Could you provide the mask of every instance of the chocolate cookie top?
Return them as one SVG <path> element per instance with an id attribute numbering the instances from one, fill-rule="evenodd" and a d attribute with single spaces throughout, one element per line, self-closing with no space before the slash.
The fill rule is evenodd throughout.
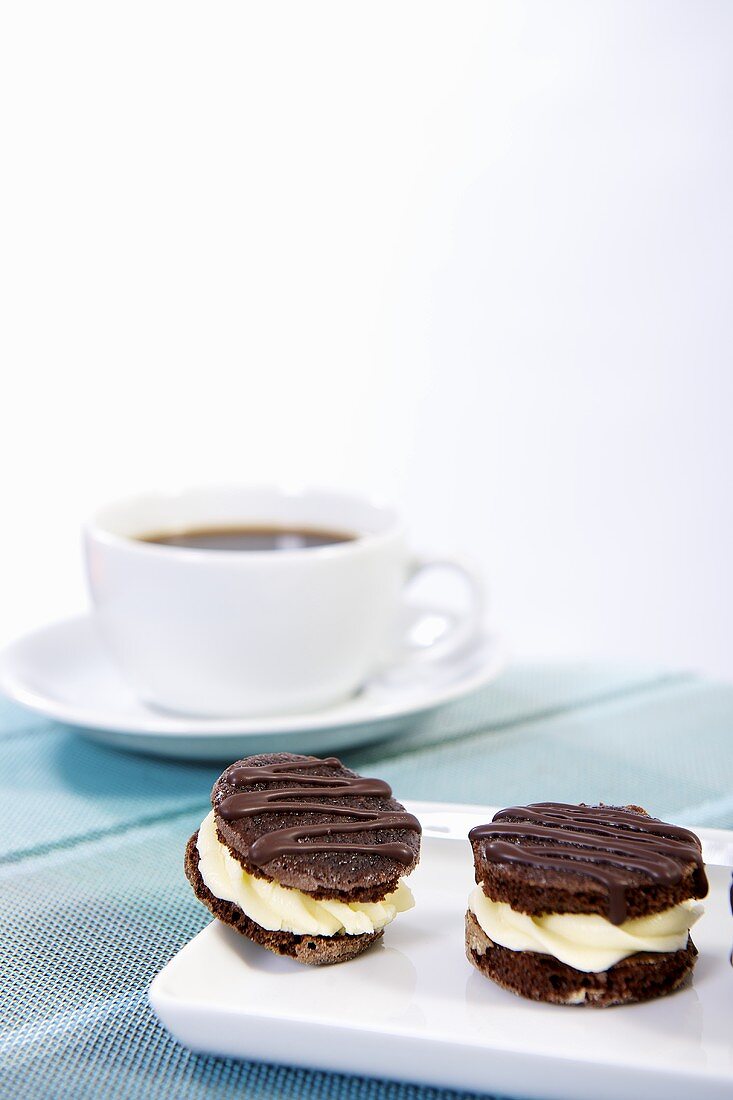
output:
<path id="1" fill-rule="evenodd" d="M 358 776 L 334 757 L 320 758 L 278 752 L 249 757 L 230 765 L 213 786 L 212 800 L 219 837 L 248 872 L 319 897 L 338 897 L 344 900 L 376 901 L 396 888 L 399 878 L 412 870 L 419 859 L 420 824 L 391 794 L 391 787 L 382 780 Z"/>
<path id="2" fill-rule="evenodd" d="M 469 835 L 474 851 L 478 881 L 490 880 L 495 900 L 509 900 L 506 896 L 496 897 L 519 877 L 546 894 L 541 903 L 550 905 L 549 911 L 582 911 L 578 897 L 578 879 L 591 880 L 592 886 L 586 893 L 587 911 L 598 911 L 599 894 L 610 922 L 620 925 L 626 919 L 692 897 L 704 897 L 708 890 L 699 838 L 692 831 L 657 820 L 638 807 L 589 806 L 547 802 L 505 809 L 496 814 L 491 823 L 474 828 Z M 571 906 L 564 905 L 563 890 L 571 894 Z M 629 905 L 631 893 L 636 892 L 633 905 Z M 538 911 L 518 904 L 525 911 Z"/>

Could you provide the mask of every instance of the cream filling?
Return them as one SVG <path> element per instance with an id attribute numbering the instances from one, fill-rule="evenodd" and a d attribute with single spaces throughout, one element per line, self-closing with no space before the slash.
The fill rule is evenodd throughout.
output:
<path id="1" fill-rule="evenodd" d="M 395 891 L 378 902 L 345 902 L 335 899 L 322 898 L 316 899 L 301 891 L 283 886 L 274 881 L 251 876 L 218 839 L 213 810 L 203 821 L 198 833 L 199 870 L 206 886 L 216 898 L 234 903 L 249 917 L 263 928 L 274 931 L 285 931 L 300 935 L 332 936 L 338 934 L 358 935 L 379 930 L 391 922 L 397 914 L 413 908 L 414 900 L 408 887 L 401 881 Z"/>
<path id="2" fill-rule="evenodd" d="M 513 951 L 530 951 L 548 954 L 582 972 L 604 971 L 623 959 L 638 952 L 670 952 L 685 949 L 689 930 L 703 913 L 703 906 L 690 899 L 664 911 L 615 925 L 598 914 L 548 914 L 537 917 L 515 911 L 508 904 L 489 900 L 479 884 L 469 896 L 469 908 L 485 933 L 493 942 Z"/>

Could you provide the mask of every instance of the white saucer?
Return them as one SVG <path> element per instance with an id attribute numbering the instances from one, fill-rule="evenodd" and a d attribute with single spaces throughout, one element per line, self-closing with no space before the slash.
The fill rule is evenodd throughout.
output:
<path id="1" fill-rule="evenodd" d="M 80 616 L 45 627 L 14 642 L 0 656 L 0 690 L 12 699 L 58 721 L 79 728 L 96 741 L 127 749 L 169 757 L 210 760 L 271 750 L 319 752 L 356 745 L 397 733 L 426 713 L 482 687 L 496 677 L 504 664 L 497 640 L 487 634 L 468 650 L 441 662 L 426 662 L 409 671 L 395 670 L 369 682 L 357 696 L 341 704 L 317 712 L 261 718 L 187 718 L 156 711 L 138 700 L 100 643 L 91 616 Z"/>

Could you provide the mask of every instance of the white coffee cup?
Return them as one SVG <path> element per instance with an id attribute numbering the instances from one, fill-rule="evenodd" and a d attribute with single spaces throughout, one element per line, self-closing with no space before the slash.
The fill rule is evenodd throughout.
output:
<path id="1" fill-rule="evenodd" d="M 192 489 L 173 494 L 149 494 L 100 508 L 83 530 L 89 586 L 101 635 L 133 688 L 147 703 L 173 712 L 212 717 L 263 716 L 316 710 L 349 697 L 373 674 L 393 662 L 444 659 L 470 642 L 480 627 L 483 597 L 479 580 L 457 562 L 415 560 L 409 552 L 402 523 L 392 510 L 346 494 L 316 491 L 292 492 L 276 488 L 217 487 Z M 400 634 L 407 622 L 404 588 L 418 572 L 436 566 L 459 569 L 470 588 L 470 606 L 433 645 L 410 648 Z M 249 525 L 346 531 L 354 536 L 353 540 L 306 548 L 250 551 L 195 549 L 143 541 L 145 536 L 173 534 L 188 530 Z"/>

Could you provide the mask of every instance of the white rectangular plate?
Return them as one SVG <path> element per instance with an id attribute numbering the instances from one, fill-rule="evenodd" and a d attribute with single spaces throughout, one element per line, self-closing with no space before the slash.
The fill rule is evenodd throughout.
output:
<path id="1" fill-rule="evenodd" d="M 389 926 L 381 943 L 348 964 L 308 968 L 266 952 L 215 920 L 172 959 L 151 985 L 150 1000 L 163 1025 L 182 1043 L 199 1052 L 546 1100 L 612 1100 L 643 1096 L 647 1100 L 706 1100 L 733 1096 L 733 969 L 729 961 L 733 935 L 729 898 L 733 853 L 733 832 L 699 829 L 712 882 L 705 913 L 693 932 L 700 953 L 692 987 L 654 1002 L 602 1010 L 531 1003 L 502 990 L 476 972 L 465 959 L 463 920 L 474 869 L 466 834 L 471 825 L 492 819 L 493 808 L 417 803 L 409 806 L 425 826 L 421 863 L 410 880 L 417 906 Z"/>

